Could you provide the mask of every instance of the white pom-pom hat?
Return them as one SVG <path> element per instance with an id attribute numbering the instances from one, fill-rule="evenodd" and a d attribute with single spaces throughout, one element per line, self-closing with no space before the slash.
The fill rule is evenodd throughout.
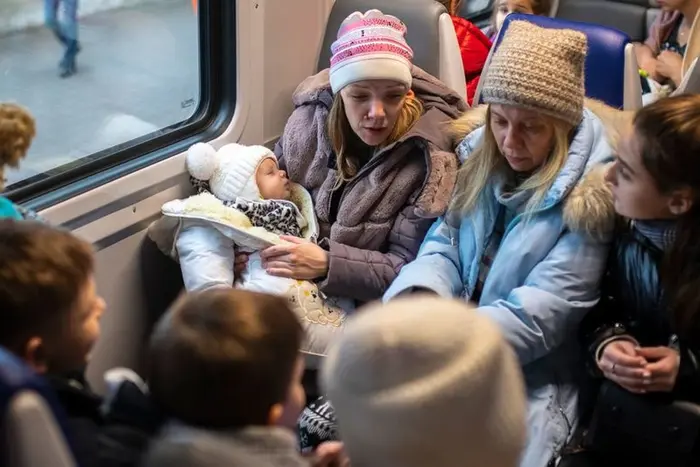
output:
<path id="1" fill-rule="evenodd" d="M 224 201 L 229 201 L 240 197 L 251 200 L 261 199 L 261 195 L 256 182 L 256 172 L 261 163 L 268 158 L 276 160 L 274 153 L 264 146 L 245 146 L 238 144 L 229 144 L 224 146 L 217 152 L 211 145 L 204 143 L 198 143 L 189 148 L 186 158 L 187 169 L 194 178 L 201 180 L 208 181 L 213 195 Z"/>

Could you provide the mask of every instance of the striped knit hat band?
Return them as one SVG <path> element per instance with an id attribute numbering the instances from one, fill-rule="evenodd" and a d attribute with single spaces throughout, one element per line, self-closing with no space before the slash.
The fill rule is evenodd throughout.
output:
<path id="1" fill-rule="evenodd" d="M 384 14 L 378 10 L 370 10 L 365 13 L 355 12 L 348 16 L 340 26 L 337 39 L 331 46 L 330 81 L 332 90 L 335 94 L 348 85 L 365 80 L 390 80 L 400 82 L 410 88 L 412 82 L 411 67 L 413 52 L 405 40 L 406 26 L 396 17 Z"/>

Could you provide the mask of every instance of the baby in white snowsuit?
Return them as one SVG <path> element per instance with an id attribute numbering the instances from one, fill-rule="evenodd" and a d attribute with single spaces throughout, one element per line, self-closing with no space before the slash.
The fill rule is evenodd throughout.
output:
<path id="1" fill-rule="evenodd" d="M 235 287 L 247 290 L 285 296 L 290 300 L 307 331 L 307 342 L 302 350 L 312 354 L 324 355 L 326 347 L 343 326 L 346 312 L 354 310 L 354 301 L 324 297 L 315 283 L 269 275 L 262 266 L 259 250 L 281 241 L 278 236 L 287 235 L 315 241 L 318 229 L 310 195 L 299 185 L 290 182 L 284 171 L 280 170 L 274 153 L 262 146 L 226 145 L 217 152 L 209 144 L 195 144 L 187 153 L 187 167 L 199 194 L 184 200 L 171 201 L 163 206 L 165 217 L 151 227 L 151 236 L 164 251 L 179 260 L 185 287 L 189 291 L 202 290 L 213 287 Z M 234 277 L 234 245 L 242 251 L 251 253 L 246 268 L 239 278 Z M 158 229 L 172 229 L 173 235 L 166 243 Z"/>
<path id="2" fill-rule="evenodd" d="M 302 230 L 307 227 L 308 223 L 295 203 L 291 201 L 291 184 L 284 171 L 279 170 L 276 158 L 270 150 L 262 146 L 249 146 L 231 145 L 214 155 L 210 145 L 200 144 L 192 147 L 188 153 L 187 165 L 200 194 L 211 191 L 225 206 L 236 209 L 246 215 L 254 227 L 260 227 L 273 234 L 303 237 Z M 232 239 L 207 222 L 186 221 L 176 238 L 176 247 L 182 270 L 185 287 L 188 291 L 201 290 L 217 286 L 233 287 L 234 249 Z M 259 267 L 259 255 L 253 254 L 240 285 L 254 281 L 243 288 L 269 293 L 279 292 L 256 282 L 258 274 L 251 276 L 250 271 Z M 238 245 L 245 252 L 246 246 Z"/>

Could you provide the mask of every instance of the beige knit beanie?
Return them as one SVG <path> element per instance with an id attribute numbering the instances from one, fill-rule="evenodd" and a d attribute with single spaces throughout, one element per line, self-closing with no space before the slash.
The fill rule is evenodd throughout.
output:
<path id="1" fill-rule="evenodd" d="M 494 53 L 486 71 L 481 91 L 481 98 L 484 103 L 512 105 L 540 111 L 574 125 L 578 125 L 582 118 L 585 92 L 584 81 L 584 63 L 587 50 L 587 38 L 582 32 L 566 29 L 555 29 L 543 28 L 526 21 L 511 21 L 499 47 Z"/>
<path id="2" fill-rule="evenodd" d="M 397 299 L 385 305 L 370 305 L 349 319 L 345 332 L 332 347 L 322 370 L 322 382 L 336 413 L 341 437 L 353 465 L 368 467 L 427 467 L 517 467 L 526 437 L 526 413 L 525 390 L 518 361 L 496 325 L 464 302 L 426 296 Z"/>

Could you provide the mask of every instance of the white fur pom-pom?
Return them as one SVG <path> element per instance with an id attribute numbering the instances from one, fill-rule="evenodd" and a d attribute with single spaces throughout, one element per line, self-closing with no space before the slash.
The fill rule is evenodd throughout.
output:
<path id="1" fill-rule="evenodd" d="M 203 143 L 197 143 L 189 148 L 186 158 L 186 165 L 189 172 L 196 179 L 205 181 L 210 179 L 218 167 L 219 163 L 216 150 L 209 144 Z"/>

